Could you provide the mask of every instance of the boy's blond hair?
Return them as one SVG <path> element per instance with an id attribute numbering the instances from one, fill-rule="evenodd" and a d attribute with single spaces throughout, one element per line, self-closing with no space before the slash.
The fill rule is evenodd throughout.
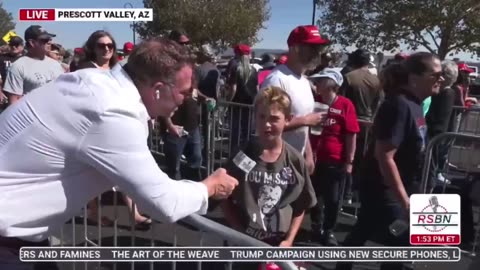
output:
<path id="1" fill-rule="evenodd" d="M 278 107 L 285 115 L 287 117 L 291 115 L 291 99 L 289 95 L 285 91 L 279 87 L 273 86 L 269 86 L 261 91 L 257 97 L 255 103 L 255 107 L 256 111 L 259 107 L 269 107 L 272 105 L 277 105 Z"/>

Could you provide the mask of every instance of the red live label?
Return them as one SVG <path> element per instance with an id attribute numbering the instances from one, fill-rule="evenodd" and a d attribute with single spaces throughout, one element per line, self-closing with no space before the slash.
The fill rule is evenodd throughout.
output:
<path id="1" fill-rule="evenodd" d="M 445 234 L 431 235 L 413 234 L 410 239 L 410 243 L 413 245 L 459 245 L 460 243 L 460 235 L 449 235 Z"/>
<path id="2" fill-rule="evenodd" d="M 55 9 L 20 9 L 19 12 L 19 20 L 22 21 L 54 21 L 55 19 Z"/>

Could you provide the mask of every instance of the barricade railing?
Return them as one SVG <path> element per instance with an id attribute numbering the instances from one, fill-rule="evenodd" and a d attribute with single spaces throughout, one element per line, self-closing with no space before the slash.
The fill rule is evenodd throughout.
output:
<path id="1" fill-rule="evenodd" d="M 480 134 L 480 105 L 474 105 L 468 108 L 460 106 L 454 106 L 452 110 L 451 122 L 449 125 L 451 131 L 459 133 L 473 134 L 476 135 Z"/>
<path id="2" fill-rule="evenodd" d="M 99 211 L 96 230 L 91 230 L 85 213 L 83 220 L 80 224 L 76 223 L 77 218 L 73 218 L 71 224 L 71 234 L 67 232 L 69 225 L 66 225 L 57 236 L 51 239 L 52 246 L 151 246 L 231 246 L 243 246 L 266 247 L 270 245 L 218 223 L 208 218 L 193 214 L 174 224 L 165 224 L 155 220 L 151 225 L 148 231 L 140 231 L 136 230 L 133 217 L 133 213 L 119 206 L 116 201 L 118 198 L 118 191 L 113 191 L 114 201 L 112 206 L 114 223 L 112 227 L 102 226 L 100 222 L 102 212 Z M 170 269 L 174 270 L 177 269 L 177 263 L 173 262 L 169 265 L 153 262 L 148 262 L 148 268 L 145 268 L 145 263 L 138 263 L 130 262 L 130 269 Z M 89 263 L 85 262 L 83 263 L 69 263 L 68 269 L 91 269 L 90 265 L 102 266 L 101 262 L 95 262 Z M 294 270 L 298 269 L 292 262 L 276 262 L 284 270 Z M 108 263 L 108 269 L 117 269 L 119 263 Z M 122 225 L 120 225 L 120 220 L 124 221 L 130 219 L 130 227 Z M 229 262 L 224 262 L 225 269 L 232 269 L 233 263 Z M 196 269 L 202 270 L 202 263 L 198 261 Z M 208 266 L 204 269 L 210 269 Z M 125 269 L 124 265 L 121 269 Z"/>
<path id="3" fill-rule="evenodd" d="M 358 194 L 358 190 L 354 188 L 358 183 L 357 183 L 360 179 L 357 178 L 358 174 L 353 174 L 351 181 L 351 187 L 348 187 L 348 183 L 345 181 L 341 198 L 342 198 L 341 205 L 340 204 L 339 214 L 352 218 L 357 219 L 360 206 L 360 202 Z M 372 121 L 363 119 L 357 119 L 360 127 L 360 131 L 357 135 L 357 150 L 358 152 L 355 156 L 354 166 L 359 166 L 362 159 L 366 156 L 370 142 L 371 130 L 373 123 Z M 352 197 L 347 201 L 344 195 L 349 192 L 351 192 Z M 354 168 L 355 170 L 359 168 Z"/>
<path id="4" fill-rule="evenodd" d="M 470 250 L 470 254 L 475 254 L 479 240 L 480 232 L 480 219 L 474 222 L 474 217 L 480 215 L 480 194 L 471 191 L 478 190 L 480 183 L 480 136 L 471 134 L 453 133 L 444 133 L 437 136 L 430 141 L 426 149 L 422 175 L 422 180 L 420 184 L 422 193 L 456 193 L 460 195 L 462 200 L 462 220 L 472 221 L 466 222 L 462 221 L 462 237 L 471 237 L 472 245 Z"/>
<path id="5" fill-rule="evenodd" d="M 223 167 L 231 156 L 238 148 L 242 143 L 247 141 L 254 133 L 254 126 L 253 107 L 252 105 L 221 101 L 216 103 L 216 110 L 212 111 L 208 113 L 208 123 L 209 123 L 207 145 L 208 157 L 207 163 L 208 173 L 213 172 L 216 168 Z"/>

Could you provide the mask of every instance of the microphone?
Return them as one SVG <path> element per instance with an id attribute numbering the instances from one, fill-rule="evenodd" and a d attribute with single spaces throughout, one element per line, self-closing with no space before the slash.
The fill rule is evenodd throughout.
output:
<path id="1" fill-rule="evenodd" d="M 247 175 L 256 165 L 255 159 L 256 161 L 262 154 L 264 149 L 262 145 L 256 137 L 252 137 L 252 138 L 248 143 L 244 151 L 239 151 L 233 159 L 233 163 L 241 170 Z"/>
<path id="2" fill-rule="evenodd" d="M 439 205 L 438 198 L 435 196 L 433 196 L 429 198 L 429 202 L 431 207 L 433 211 L 433 213 L 437 213 L 437 209 Z M 438 226 L 433 226 L 433 230 L 436 230 L 436 227 Z"/>
<path id="3" fill-rule="evenodd" d="M 437 213 L 437 209 L 439 205 L 438 198 L 436 196 L 432 196 L 429 200 L 430 205 L 434 213 Z"/>

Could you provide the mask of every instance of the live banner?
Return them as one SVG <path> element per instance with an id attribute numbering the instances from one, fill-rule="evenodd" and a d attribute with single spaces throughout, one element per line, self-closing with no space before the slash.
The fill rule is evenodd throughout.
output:
<path id="1" fill-rule="evenodd" d="M 460 261 L 460 248 L 452 247 L 417 247 L 297 247 L 291 248 L 265 247 L 25 247 L 21 248 L 19 256 L 21 261 L 28 262 L 54 261 L 59 262 L 132 262 L 136 261 L 181 262 L 196 262 L 200 261 L 207 262 L 250 262 L 279 261 L 301 261 L 308 262 L 319 261 L 323 262 L 346 261 L 356 261 L 373 262 L 390 261 L 394 262 L 411 261 L 433 262 L 446 261 Z"/>

